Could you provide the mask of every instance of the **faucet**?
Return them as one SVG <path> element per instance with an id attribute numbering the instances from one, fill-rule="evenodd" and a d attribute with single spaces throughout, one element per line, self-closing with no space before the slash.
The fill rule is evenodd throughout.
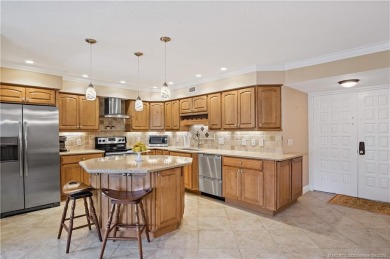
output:
<path id="1" fill-rule="evenodd" d="M 192 138 L 197 140 L 197 148 L 199 149 L 200 148 L 200 144 L 202 144 L 200 141 L 200 135 L 199 131 L 196 131 L 195 136 Z"/>

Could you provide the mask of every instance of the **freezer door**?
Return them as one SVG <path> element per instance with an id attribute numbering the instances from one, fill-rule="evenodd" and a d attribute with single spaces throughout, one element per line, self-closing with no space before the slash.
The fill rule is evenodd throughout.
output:
<path id="1" fill-rule="evenodd" d="M 23 171 L 22 142 L 22 105 L 0 103 L 0 136 L 1 156 L 0 167 L 1 203 L 1 214 L 12 211 L 24 209 Z"/>
<path id="2" fill-rule="evenodd" d="M 217 196 L 222 197 L 222 180 L 216 179 L 217 178 L 212 178 L 201 176 L 199 176 L 199 190 L 202 192 Z"/>
<path id="3" fill-rule="evenodd" d="M 25 148 L 24 153 L 24 164 L 25 168 L 24 172 L 25 180 L 25 207 L 27 208 L 59 202 L 60 200 L 60 169 L 59 142 L 58 138 L 59 134 L 59 123 L 58 110 L 56 107 L 42 106 L 29 106 L 25 105 L 23 108 L 23 120 L 24 144 Z"/>

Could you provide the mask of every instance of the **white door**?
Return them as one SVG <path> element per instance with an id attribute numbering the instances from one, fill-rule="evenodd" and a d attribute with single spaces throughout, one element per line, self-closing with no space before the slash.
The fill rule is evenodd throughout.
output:
<path id="1" fill-rule="evenodd" d="M 357 137 L 356 117 L 357 109 L 357 97 L 355 92 L 351 94 L 338 94 L 322 96 L 315 96 L 313 102 L 314 108 L 313 115 L 313 134 L 311 147 L 313 147 L 312 153 L 314 162 L 314 189 L 322 191 L 357 196 L 357 145 L 356 141 Z"/>
<path id="2" fill-rule="evenodd" d="M 390 178 L 389 135 L 389 118 L 390 114 L 389 109 L 389 90 L 379 90 L 360 92 L 358 94 L 358 141 L 365 143 L 365 155 L 358 155 L 359 180 L 358 185 L 358 196 L 364 198 L 383 201 L 390 202 Z"/>

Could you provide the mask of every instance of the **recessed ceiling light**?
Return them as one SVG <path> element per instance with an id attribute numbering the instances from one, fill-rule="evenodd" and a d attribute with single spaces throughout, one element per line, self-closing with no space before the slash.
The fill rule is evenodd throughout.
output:
<path id="1" fill-rule="evenodd" d="M 125 84 L 127 82 L 123 80 L 120 81 L 121 84 Z"/>
<path id="2" fill-rule="evenodd" d="M 203 76 L 201 74 L 197 74 L 197 75 L 195 76 L 199 78 Z"/>
<path id="3" fill-rule="evenodd" d="M 154 90 L 155 89 L 159 88 L 157 86 L 153 86 Z"/>
<path id="4" fill-rule="evenodd" d="M 341 86 L 347 88 L 355 86 L 359 81 L 359 79 L 350 79 L 346 80 L 343 80 L 338 82 Z"/>
<path id="5" fill-rule="evenodd" d="M 88 78 L 88 75 L 84 74 L 83 73 L 82 77 L 87 78 Z"/>
<path id="6" fill-rule="evenodd" d="M 221 67 L 220 70 L 222 71 L 226 71 L 228 69 L 225 67 Z"/>
<path id="7" fill-rule="evenodd" d="M 168 82 L 169 85 L 173 85 L 175 83 L 171 82 Z"/>
<path id="8" fill-rule="evenodd" d="M 30 64 L 34 64 L 34 61 L 30 60 L 25 60 L 25 63 Z"/>

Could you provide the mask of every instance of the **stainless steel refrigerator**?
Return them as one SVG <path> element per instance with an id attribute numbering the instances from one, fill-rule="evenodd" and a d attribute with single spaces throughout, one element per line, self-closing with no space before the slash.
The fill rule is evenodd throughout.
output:
<path id="1" fill-rule="evenodd" d="M 0 103 L 0 139 L 1 153 L 0 168 L 1 204 L 1 217 L 7 216 L 24 212 L 48 207 L 59 206 L 60 198 L 60 165 L 58 133 L 59 133 L 59 122 L 58 111 L 57 107 L 43 106 Z"/>

